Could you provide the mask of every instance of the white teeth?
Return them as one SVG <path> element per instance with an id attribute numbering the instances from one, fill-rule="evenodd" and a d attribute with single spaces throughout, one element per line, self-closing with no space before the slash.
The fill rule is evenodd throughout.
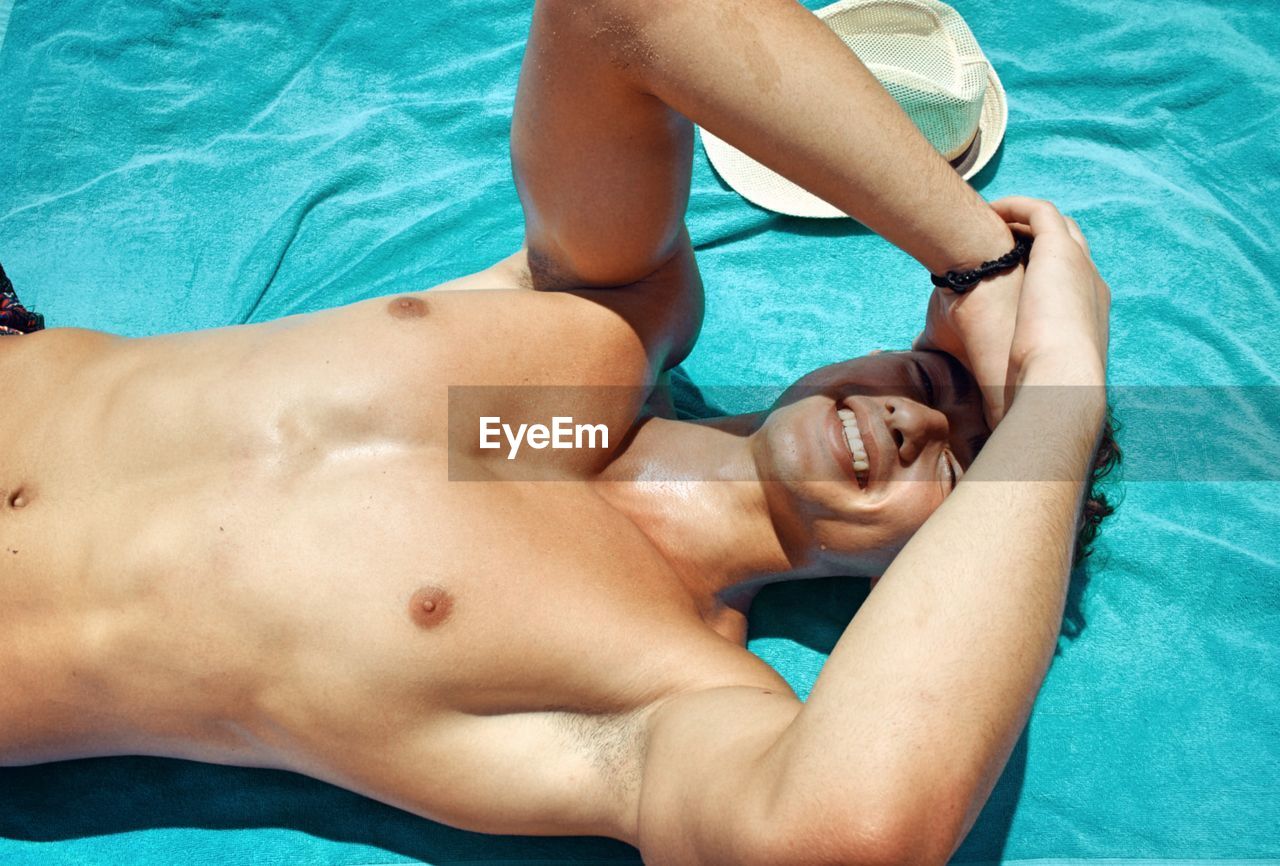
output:
<path id="1" fill-rule="evenodd" d="M 866 458 L 865 448 L 855 429 L 845 427 L 844 432 L 846 443 L 856 462 L 860 460 L 865 462 Z"/>
<path id="2" fill-rule="evenodd" d="M 852 457 L 852 466 L 856 473 L 866 473 L 869 469 L 869 463 L 855 413 L 847 408 L 838 408 L 837 415 L 841 422 L 845 441 Z M 859 475 L 858 481 L 860 485 L 865 487 L 867 482 L 865 476 Z"/>

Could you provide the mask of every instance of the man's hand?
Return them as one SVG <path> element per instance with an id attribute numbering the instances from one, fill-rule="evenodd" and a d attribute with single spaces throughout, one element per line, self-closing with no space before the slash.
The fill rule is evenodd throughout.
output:
<path id="1" fill-rule="evenodd" d="M 982 389 L 987 422 L 992 429 L 1003 416 L 1006 407 L 1005 390 L 1012 338 L 1024 273 L 1023 266 L 985 280 L 968 293 L 958 294 L 948 289 L 935 287 L 929 301 L 924 331 L 914 342 L 913 348 L 941 350 L 953 355 L 972 373 Z"/>
<path id="2" fill-rule="evenodd" d="M 1019 370 L 1030 356 L 1051 348 L 1066 332 L 1056 329 L 1065 323 L 1057 313 L 1044 318 L 1038 310 L 1050 301 L 1040 296 L 1072 281 L 1094 288 L 1095 294 L 1107 288 L 1090 259 L 1088 244 L 1074 220 L 1064 216 L 1049 202 L 1014 196 L 991 202 L 991 206 L 1012 228 L 1037 237 L 1035 250 L 1046 247 L 1042 254 L 1032 254 L 1036 263 L 984 280 L 970 292 L 959 295 L 947 289 L 935 288 L 929 302 L 924 331 L 915 341 L 914 348 L 944 350 L 962 362 L 982 387 L 988 424 L 993 428 L 1008 408 Z M 1022 296 L 1027 279 L 1040 286 L 1037 299 L 1024 311 Z M 1105 328 L 1106 316 L 1095 309 L 1099 325 Z M 1101 346 L 1105 362 L 1105 333 Z M 1106 305 L 1109 309 L 1109 291 L 1105 291 Z"/>
<path id="3" fill-rule="evenodd" d="M 1007 221 L 1023 224 L 1036 239 L 1026 273 L 1011 344 L 1006 391 L 1006 406 L 1013 401 L 1016 389 L 1025 383 L 1030 372 L 1035 371 L 1037 384 L 1104 386 L 1109 333 L 1110 290 L 1091 259 L 1089 245 L 1074 220 L 1061 214 L 1050 202 L 1012 196 L 995 203 L 996 208 Z"/>

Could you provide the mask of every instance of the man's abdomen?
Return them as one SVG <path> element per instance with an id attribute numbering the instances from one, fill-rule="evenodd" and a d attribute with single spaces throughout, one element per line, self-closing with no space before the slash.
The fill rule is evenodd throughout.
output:
<path id="1" fill-rule="evenodd" d="M 255 704 L 296 655 L 297 627 L 312 597 L 332 576 L 319 567 L 323 541 L 340 539 L 333 524 L 349 523 L 361 504 L 331 493 L 345 472 L 357 477 L 420 454 L 424 444 L 410 424 L 388 425 L 365 369 L 342 356 L 341 339 L 327 348 L 322 333 L 290 344 L 289 330 L 304 328 L 307 320 L 135 341 L 68 328 L 0 340 L 0 375 L 8 384 L 0 425 L 0 664 L 7 684 L 0 692 L 0 762 L 24 763 L 122 751 L 160 753 L 253 764 L 262 755 L 254 731 L 241 725 L 256 714 Z"/>

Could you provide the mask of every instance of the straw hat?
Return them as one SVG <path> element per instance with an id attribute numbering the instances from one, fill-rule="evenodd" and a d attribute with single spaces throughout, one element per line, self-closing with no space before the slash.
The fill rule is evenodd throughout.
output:
<path id="1" fill-rule="evenodd" d="M 924 135 L 967 181 L 985 166 L 997 150 L 1007 127 L 1007 105 L 1003 87 L 966 23 L 954 9 L 938 0 L 840 0 L 816 13 L 860 59 L 901 106 Z M 754 204 L 783 214 L 814 217 L 845 217 L 844 213 L 767 168 L 703 129 L 701 133 L 703 146 L 713 166 L 728 185 Z"/>

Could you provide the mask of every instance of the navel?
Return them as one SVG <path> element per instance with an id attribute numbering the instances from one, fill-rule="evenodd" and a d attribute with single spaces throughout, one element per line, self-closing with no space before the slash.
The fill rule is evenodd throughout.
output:
<path id="1" fill-rule="evenodd" d="M 442 624 L 450 615 L 453 604 L 452 596 L 443 588 L 433 585 L 424 585 L 413 594 L 409 603 L 410 616 L 416 625 L 425 628 L 431 628 Z"/>
<path id="2" fill-rule="evenodd" d="M 10 508 L 16 509 L 25 507 L 29 502 L 30 498 L 28 493 L 23 487 L 18 487 L 9 493 L 7 497 L 7 503 Z"/>
<path id="3" fill-rule="evenodd" d="M 387 310 L 392 317 L 403 319 L 421 318 L 427 314 L 427 303 L 422 299 L 414 297 L 404 296 L 392 299 L 387 306 Z"/>

